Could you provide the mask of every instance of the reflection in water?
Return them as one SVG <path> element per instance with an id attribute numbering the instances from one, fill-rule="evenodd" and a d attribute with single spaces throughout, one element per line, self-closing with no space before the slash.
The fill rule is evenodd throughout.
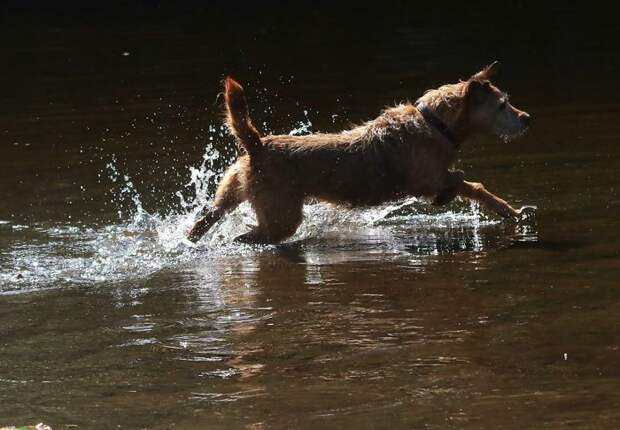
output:
<path id="1" fill-rule="evenodd" d="M 407 368 L 431 368 L 464 364 L 462 356 L 446 356 L 445 351 L 434 351 L 433 344 L 463 343 L 472 332 L 459 324 L 455 326 L 432 312 L 418 308 L 402 308 L 397 298 L 408 278 L 421 271 L 432 271 L 433 259 L 446 255 L 453 260 L 460 252 L 462 261 L 475 265 L 480 263 L 481 254 L 499 245 L 484 234 L 497 236 L 499 224 L 492 222 L 474 228 L 468 227 L 451 214 L 452 235 L 460 235 L 460 240 L 454 239 L 453 246 L 436 247 L 441 242 L 440 231 L 430 232 L 413 222 L 417 229 L 394 230 L 395 219 L 362 237 L 360 225 L 351 226 L 348 236 L 327 230 L 318 237 L 303 239 L 279 246 L 264 247 L 247 255 L 230 256 L 206 253 L 188 269 L 191 278 L 184 283 L 191 297 L 192 314 L 200 315 L 183 324 L 190 331 L 177 334 L 167 339 L 161 348 L 173 350 L 177 360 L 208 364 L 198 374 L 202 379 L 243 380 L 257 377 L 262 373 L 294 372 L 319 366 L 323 381 L 382 379 L 398 372 L 385 367 L 363 371 L 354 365 L 351 371 L 345 370 L 351 349 L 363 357 L 366 350 L 372 356 L 378 352 L 394 349 L 400 354 L 410 344 L 422 349 L 425 353 L 408 358 Z M 191 400 L 220 403 L 271 395 L 269 387 L 253 379 L 234 392 L 192 391 Z M 348 273 L 345 264 L 363 260 L 373 262 L 369 271 L 378 284 L 366 281 L 360 291 L 350 290 L 356 279 L 365 275 L 358 269 Z M 519 224 L 503 226 L 501 243 L 508 244 L 523 238 Z M 476 316 L 476 324 L 488 323 L 488 316 Z M 405 231 L 415 239 L 406 239 Z"/>

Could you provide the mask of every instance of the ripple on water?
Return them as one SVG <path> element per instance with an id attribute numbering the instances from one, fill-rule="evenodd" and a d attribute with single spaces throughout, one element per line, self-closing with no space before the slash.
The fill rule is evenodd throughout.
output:
<path id="1" fill-rule="evenodd" d="M 142 211 L 129 222 L 97 227 L 89 227 L 78 225 L 59 225 L 49 226 L 41 224 L 24 227 L 28 231 L 27 240 L 14 234 L 9 246 L 0 255 L 0 292 L 6 293 L 84 283 L 114 282 L 145 278 L 163 269 L 189 270 L 206 255 L 210 258 L 250 255 L 282 249 L 287 246 L 252 246 L 234 243 L 234 238 L 247 230 L 247 226 L 255 223 L 254 216 L 248 204 L 243 204 L 221 222 L 197 245 L 189 243 L 184 236 L 192 224 L 197 210 L 165 216 L 153 215 Z M 396 256 L 403 254 L 436 255 L 458 251 L 480 251 L 493 245 L 500 222 L 485 217 L 476 206 L 454 205 L 453 210 L 442 213 L 429 212 L 425 205 L 414 198 L 374 208 L 349 210 L 318 203 L 306 205 L 304 222 L 289 242 L 304 248 L 311 263 L 321 264 L 329 260 L 334 262 L 367 258 L 373 254 L 386 254 Z M 536 240 L 535 225 L 527 223 L 517 228 L 517 240 Z M 493 234 L 484 234 L 484 229 L 491 229 Z"/>

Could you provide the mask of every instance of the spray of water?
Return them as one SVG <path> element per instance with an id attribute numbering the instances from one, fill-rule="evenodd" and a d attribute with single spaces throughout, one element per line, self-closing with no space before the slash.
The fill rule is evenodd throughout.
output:
<path id="1" fill-rule="evenodd" d="M 26 226 L 0 220 L 0 229 L 15 238 L 0 256 L 0 294 L 79 284 L 91 285 L 102 282 L 138 281 L 164 269 L 189 270 L 204 257 L 231 256 L 261 252 L 271 247 L 254 247 L 235 243 L 232 239 L 248 230 L 248 226 L 256 223 L 254 215 L 247 203 L 242 205 L 218 224 L 196 246 L 186 239 L 187 231 L 191 228 L 198 212 L 205 206 L 211 205 L 215 185 L 223 173 L 222 154 L 209 145 L 198 167 L 189 167 L 187 186 L 176 193 L 181 208 L 166 214 L 150 213 L 143 206 L 140 193 L 128 173 L 121 172 L 113 156 L 106 166 L 104 174 L 115 191 L 114 196 L 119 222 L 97 227 L 86 227 L 77 223 L 51 226 L 42 224 Z M 475 233 L 480 227 L 497 223 L 484 217 L 476 205 L 456 204 L 447 211 L 429 210 L 427 205 L 413 198 L 404 200 L 370 209 L 357 209 L 349 210 L 318 203 L 307 204 L 304 209 L 304 222 L 290 241 L 326 244 L 332 243 L 331 238 L 345 235 L 360 236 L 378 234 L 383 238 L 382 246 L 397 250 L 401 247 L 415 245 L 419 235 L 420 249 L 431 244 L 428 253 L 438 253 L 439 229 L 450 229 L 464 225 Z M 290 134 L 303 134 L 311 132 L 312 124 L 306 114 L 305 119 Z M 222 131 L 210 126 L 208 140 L 212 142 L 222 135 Z M 407 241 L 400 240 L 402 229 L 406 229 Z M 473 248 L 482 248 L 482 244 L 475 245 L 475 238 Z"/>

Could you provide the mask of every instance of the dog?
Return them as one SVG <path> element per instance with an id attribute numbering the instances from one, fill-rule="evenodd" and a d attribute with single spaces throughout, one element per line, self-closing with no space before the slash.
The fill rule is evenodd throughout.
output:
<path id="1" fill-rule="evenodd" d="M 336 134 L 313 134 L 301 136 L 279 135 L 262 136 L 251 121 L 244 91 L 241 85 L 229 77 L 224 80 L 224 91 L 226 122 L 240 146 L 241 154 L 234 164 L 228 168 L 217 189 L 213 206 L 202 210 L 187 238 L 196 243 L 217 221 L 244 201 L 249 201 L 256 215 L 258 225 L 236 239 L 242 242 L 270 244 L 281 242 L 293 235 L 302 221 L 304 200 L 311 199 L 353 207 L 372 206 L 409 196 L 433 199 L 435 205 L 445 205 L 458 196 L 477 201 L 503 217 L 518 217 L 523 209 L 516 210 L 504 200 L 486 190 L 482 183 L 465 181 L 464 171 L 452 169 L 460 146 L 475 135 L 489 133 L 507 140 L 523 134 L 529 127 L 531 116 L 511 105 L 507 95 L 490 82 L 499 67 L 497 61 L 467 79 L 428 91 L 414 103 L 406 103 L 385 109 L 376 119 Z"/>

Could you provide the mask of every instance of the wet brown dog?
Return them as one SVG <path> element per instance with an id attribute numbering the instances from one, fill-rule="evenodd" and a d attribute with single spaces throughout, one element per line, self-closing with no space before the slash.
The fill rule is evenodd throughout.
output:
<path id="1" fill-rule="evenodd" d="M 243 153 L 227 171 L 217 190 L 213 207 L 203 210 L 199 219 L 189 233 L 189 240 L 198 241 L 214 223 L 245 200 L 250 202 L 256 214 L 258 225 L 237 239 L 245 242 L 258 243 L 277 243 L 293 235 L 302 221 L 302 205 L 307 198 L 352 206 L 372 206 L 407 196 L 432 197 L 436 204 L 446 204 L 457 196 L 477 200 L 503 217 L 517 217 L 521 211 L 513 208 L 507 202 L 487 191 L 481 183 L 465 181 L 463 171 L 451 170 L 461 144 L 475 134 L 490 133 L 506 139 L 522 134 L 528 127 L 530 115 L 511 106 L 506 95 L 489 82 L 497 69 L 497 63 L 493 63 L 467 80 L 428 91 L 414 104 L 402 104 L 386 110 L 375 120 L 337 134 L 316 134 L 303 136 L 273 135 L 262 137 L 251 122 L 243 88 L 231 78 L 225 80 L 225 95 L 227 122 L 242 148 Z"/>

